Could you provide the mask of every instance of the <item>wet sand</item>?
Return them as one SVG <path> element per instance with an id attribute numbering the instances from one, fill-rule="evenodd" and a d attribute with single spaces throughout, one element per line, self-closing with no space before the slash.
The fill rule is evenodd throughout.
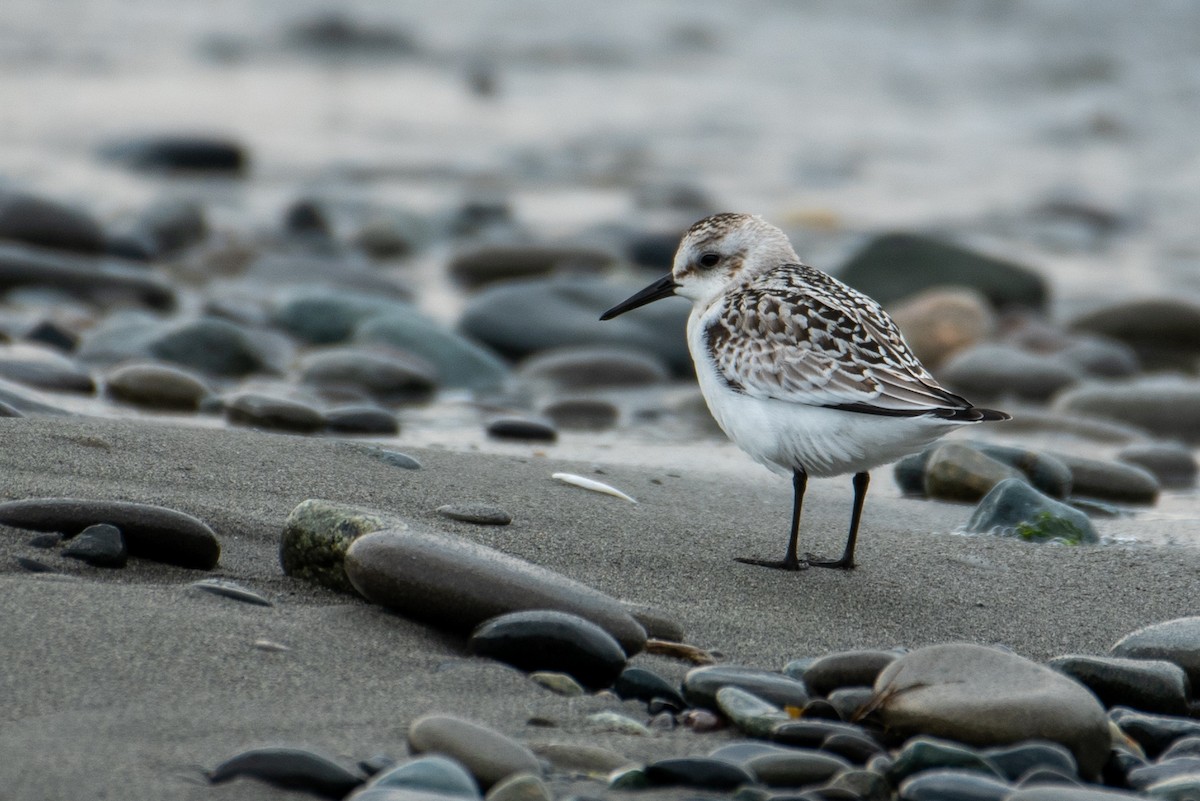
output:
<path id="1" fill-rule="evenodd" d="M 229 799 L 307 797 L 246 780 L 210 788 L 201 772 L 240 750 L 266 744 L 306 745 L 352 761 L 381 753 L 402 756 L 407 723 L 425 712 L 452 712 L 489 724 L 527 743 L 568 742 L 605 745 L 636 760 L 708 751 L 729 734 L 697 735 L 684 729 L 647 737 L 594 733 L 583 725 L 587 713 L 612 707 L 642 718 L 642 706 L 597 698 L 567 699 L 552 694 L 505 667 L 466 657 L 462 641 L 361 602 L 282 576 L 276 550 L 284 518 L 297 503 L 313 496 L 374 507 L 502 549 L 625 599 L 657 606 L 684 626 L 687 642 L 720 651 L 727 662 L 779 669 L 790 659 L 856 647 L 916 646 L 954 640 L 1002 644 L 1035 660 L 1070 652 L 1101 653 L 1132 628 L 1197 612 L 1188 590 L 1200 570 L 1200 551 L 1139 546 L 1051 547 L 949 533 L 966 517 L 968 507 L 903 499 L 883 490 L 868 500 L 857 570 L 784 573 L 734 563 L 734 555 L 774 556 L 784 545 L 790 487 L 755 466 L 743 472 L 605 465 L 538 455 L 554 448 L 528 447 L 522 455 L 405 449 L 425 466 L 412 472 L 382 464 L 357 445 L 332 440 L 99 419 L 0 419 L 3 498 L 64 495 L 158 503 L 202 517 L 218 532 L 224 548 L 219 567 L 209 574 L 134 560 L 123 571 L 91 568 L 31 547 L 28 533 L 0 528 L 0 595 L 4 600 L 0 786 L 8 799 L 71 797 Z M 850 504 L 849 482 L 819 481 L 811 485 L 804 515 L 809 546 L 824 551 L 839 549 Z M 503 529 L 456 523 L 435 514 L 439 504 L 471 501 L 497 504 L 515 518 Z M 273 608 L 250 606 L 187 588 L 205 575 L 228 577 L 273 598 Z M 636 496 L 637 505 L 554 482 L 557 470 L 594 476 Z M 15 555 L 44 559 L 74 578 L 33 575 L 16 566 Z M 688 665 L 643 654 L 632 661 L 676 679 Z M 262 639 L 285 645 L 287 652 L 254 647 Z M 531 718 L 548 718 L 554 727 L 527 725 Z M 891 482 L 883 469 L 875 483 Z"/>

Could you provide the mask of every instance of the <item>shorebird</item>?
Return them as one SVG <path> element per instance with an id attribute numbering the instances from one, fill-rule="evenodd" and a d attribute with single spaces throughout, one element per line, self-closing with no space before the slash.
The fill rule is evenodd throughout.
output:
<path id="1" fill-rule="evenodd" d="M 603 321 L 671 295 L 682 296 L 694 304 L 687 323 L 687 339 L 701 391 L 713 416 L 730 439 L 750 456 L 776 473 L 791 474 L 794 493 L 790 536 L 783 560 L 738 558 L 738 562 L 792 570 L 810 566 L 851 569 L 871 469 L 911 453 L 959 426 L 1010 418 L 1007 413 L 978 407 L 941 387 L 908 347 L 898 327 L 877 302 L 830 276 L 801 262 L 783 231 L 752 214 L 722 213 L 698 221 L 686 232 L 675 255 L 672 272 L 602 314 Z M 841 558 L 821 558 L 797 553 L 801 512 L 808 476 L 826 477 L 853 473 L 854 498 L 848 535 Z"/>

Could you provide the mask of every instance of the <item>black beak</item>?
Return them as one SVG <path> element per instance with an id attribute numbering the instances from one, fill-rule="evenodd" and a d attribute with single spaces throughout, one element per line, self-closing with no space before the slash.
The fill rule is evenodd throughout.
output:
<path id="1" fill-rule="evenodd" d="M 650 303 L 673 295 L 678 285 L 673 279 L 672 275 L 668 274 L 624 301 L 609 309 L 601 315 L 600 320 L 605 321 L 631 310 Z"/>

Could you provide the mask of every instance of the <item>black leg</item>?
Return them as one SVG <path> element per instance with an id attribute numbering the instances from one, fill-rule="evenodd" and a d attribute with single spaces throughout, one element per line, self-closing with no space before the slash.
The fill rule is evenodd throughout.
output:
<path id="1" fill-rule="evenodd" d="M 791 530 L 788 546 L 784 559 L 780 561 L 743 558 L 736 558 L 737 562 L 794 571 L 805 569 L 809 566 L 807 560 L 800 560 L 798 556 L 798 537 L 803 498 L 806 490 L 807 474 L 803 469 L 794 469 L 793 474 L 793 509 Z"/>
<path id="2" fill-rule="evenodd" d="M 839 560 L 825 560 L 815 559 L 809 556 L 808 561 L 811 566 L 850 569 L 854 567 L 853 557 L 863 508 L 869 481 L 869 473 L 864 471 L 854 475 L 853 484 L 855 493 L 849 532 L 843 554 Z"/>

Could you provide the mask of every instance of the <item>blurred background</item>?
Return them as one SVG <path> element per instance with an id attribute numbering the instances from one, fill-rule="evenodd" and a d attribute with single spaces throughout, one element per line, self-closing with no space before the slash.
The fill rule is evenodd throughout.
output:
<path id="1" fill-rule="evenodd" d="M 1088 0 L 905 0 L 885 3 L 669 0 L 590 3 L 555 0 L 370 2 L 117 0 L 6 0 L 0 11 L 0 336 L 10 341 L 0 362 L 8 405 L 133 412 L 162 407 L 227 413 L 235 395 L 306 404 L 312 413 L 277 427 L 320 430 L 337 403 L 388 408 L 444 390 L 507 388 L 494 403 L 545 412 L 542 389 L 578 391 L 688 377 L 681 332 L 687 304 L 669 301 L 600 325 L 598 313 L 668 269 L 681 230 L 709 212 L 757 212 L 787 230 L 802 257 L 885 302 L 937 376 L 981 403 L 996 398 L 1043 404 L 1079 384 L 1163 368 L 1194 373 L 1200 352 L 1200 136 L 1200 5 L 1186 0 L 1137 3 Z M 529 368 L 526 360 L 563 347 L 623 347 L 626 359 L 575 358 Z M 167 398 L 165 364 L 187 372 L 193 390 Z M 157 368 L 128 375 L 122 367 L 141 361 Z M 965 368 L 953 359 L 983 346 Z M 958 294 L 922 295 L 950 283 Z M 623 409 L 602 419 L 641 419 Z"/>

